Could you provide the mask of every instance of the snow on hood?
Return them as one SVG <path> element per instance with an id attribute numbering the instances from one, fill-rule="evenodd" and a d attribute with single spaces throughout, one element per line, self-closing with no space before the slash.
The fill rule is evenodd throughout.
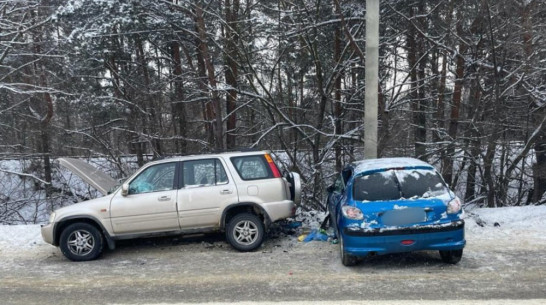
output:
<path id="1" fill-rule="evenodd" d="M 62 166 L 66 168 L 75 174 L 79 177 L 84 181 L 96 189 L 104 195 L 107 195 L 109 191 L 113 188 L 118 184 L 116 180 L 111 177 L 107 174 L 96 168 L 90 164 L 81 160 L 72 158 L 59 158 L 55 160 Z"/>

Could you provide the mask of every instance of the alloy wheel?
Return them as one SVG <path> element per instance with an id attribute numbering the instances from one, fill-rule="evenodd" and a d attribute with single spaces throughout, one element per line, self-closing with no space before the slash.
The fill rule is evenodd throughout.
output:
<path id="1" fill-rule="evenodd" d="M 258 238 L 259 232 L 258 228 L 254 222 L 247 220 L 242 220 L 235 225 L 233 232 L 233 236 L 235 240 L 239 243 L 243 245 L 249 245 L 255 242 Z"/>
<path id="2" fill-rule="evenodd" d="M 67 245 L 71 253 L 78 256 L 84 256 L 90 253 L 94 249 L 95 245 L 95 240 L 92 234 L 85 230 L 78 230 L 73 232 L 72 232 L 68 238 Z"/>

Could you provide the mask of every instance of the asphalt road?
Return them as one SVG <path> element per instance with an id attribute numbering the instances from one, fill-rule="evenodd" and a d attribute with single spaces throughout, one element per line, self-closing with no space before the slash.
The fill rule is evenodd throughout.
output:
<path id="1" fill-rule="evenodd" d="M 120 304 L 217 302 L 316 301 L 335 302 L 353 300 L 391 301 L 398 300 L 460 300 L 452 304 L 461 304 L 466 300 L 525 300 L 530 304 L 546 304 L 546 240 L 534 241 L 521 237 L 505 236 L 492 240 L 467 235 L 468 242 L 462 261 L 457 265 L 445 265 L 435 251 L 372 257 L 353 268 L 342 267 L 339 257 L 338 245 L 322 242 L 298 243 L 295 236 L 285 236 L 269 239 L 258 252 L 241 253 L 231 249 L 220 234 L 201 237 L 144 239 L 120 244 L 115 251 L 108 251 L 97 261 L 76 263 L 66 260 L 57 248 L 44 244 L 16 252 L 2 251 L 0 269 L 0 304 Z"/>

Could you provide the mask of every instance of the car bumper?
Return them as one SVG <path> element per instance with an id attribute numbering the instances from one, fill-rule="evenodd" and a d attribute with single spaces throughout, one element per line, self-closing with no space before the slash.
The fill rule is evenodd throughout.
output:
<path id="1" fill-rule="evenodd" d="M 54 238 L 53 233 L 54 225 L 52 224 L 48 224 L 46 225 L 42 225 L 41 228 L 41 233 L 42 237 L 45 242 L 50 244 L 54 244 Z"/>
<path id="2" fill-rule="evenodd" d="M 416 227 L 388 229 L 364 229 L 348 227 L 342 230 L 344 249 L 348 254 L 358 256 L 365 256 L 371 254 L 381 254 L 416 251 L 423 250 L 456 250 L 464 248 L 466 242 L 464 234 L 464 220 L 460 220 L 445 224 L 439 224 Z"/>
<path id="3" fill-rule="evenodd" d="M 295 205 L 293 201 L 289 200 L 284 200 L 284 201 L 264 203 L 263 202 L 262 206 L 265 210 L 270 218 L 271 222 L 275 222 L 275 221 L 291 217 L 293 217 L 295 213 Z"/>

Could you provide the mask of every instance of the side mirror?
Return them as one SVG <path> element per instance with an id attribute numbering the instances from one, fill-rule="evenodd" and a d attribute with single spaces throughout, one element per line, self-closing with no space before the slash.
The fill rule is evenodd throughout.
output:
<path id="1" fill-rule="evenodd" d="M 121 187 L 121 195 L 123 196 L 127 196 L 129 193 L 129 184 L 127 183 L 123 183 Z"/>

